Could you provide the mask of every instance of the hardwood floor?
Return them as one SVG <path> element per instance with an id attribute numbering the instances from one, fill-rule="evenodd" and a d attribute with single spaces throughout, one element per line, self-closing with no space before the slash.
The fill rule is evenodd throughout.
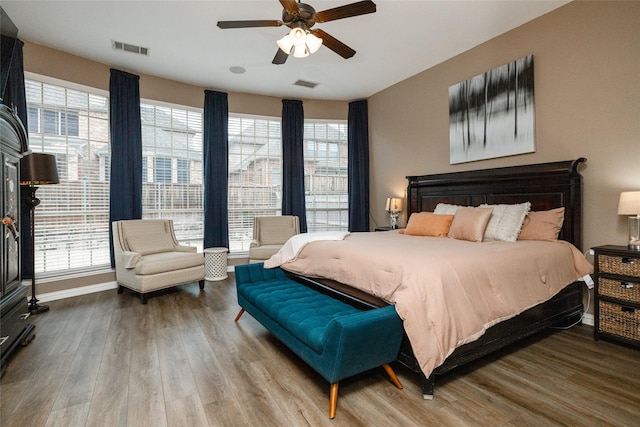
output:
<path id="1" fill-rule="evenodd" d="M 567 330 L 546 333 L 453 372 L 437 381 L 434 401 L 423 401 L 416 376 L 397 364 L 392 365 L 405 387 L 402 391 L 393 386 L 381 368 L 341 382 L 336 419 L 328 419 L 329 385 L 247 314 L 236 324 L 233 320 L 238 311 L 232 274 L 228 280 L 208 283 L 201 294 L 196 283 L 151 297 L 144 307 L 133 293 L 116 294 L 116 290 L 50 302 L 51 311 L 32 317 L 37 337 L 29 346 L 20 349 L 10 361 L 0 385 L 0 426 L 13 426 L 395 426 L 548 426 L 552 425 L 591 426 L 640 426 L 640 351 L 603 341 L 593 342 L 591 327 L 580 326 Z"/>

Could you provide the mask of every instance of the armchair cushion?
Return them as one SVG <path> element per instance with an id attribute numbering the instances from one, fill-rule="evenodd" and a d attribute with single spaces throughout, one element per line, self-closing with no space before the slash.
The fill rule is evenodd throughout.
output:
<path id="1" fill-rule="evenodd" d="M 300 233 L 298 216 L 286 215 L 281 216 L 269 216 L 255 217 L 254 222 L 253 239 L 250 245 L 249 252 L 250 262 L 263 261 L 268 259 L 279 250 L 282 245 L 290 238 Z"/>
<path id="2" fill-rule="evenodd" d="M 174 242 L 172 236 L 167 233 L 163 233 L 159 234 L 130 235 L 126 237 L 126 242 L 131 252 L 136 252 L 142 255 L 146 255 L 167 252 L 174 251 Z"/>
<path id="3" fill-rule="evenodd" d="M 150 254 L 143 257 L 135 266 L 135 272 L 139 275 L 147 275 L 180 270 L 203 265 L 203 254 L 199 253 L 177 252 L 166 252 L 162 253 Z"/>
<path id="4" fill-rule="evenodd" d="M 256 246 L 250 249 L 250 259 L 266 260 L 278 252 L 282 246 L 282 244 L 278 244 L 274 245 L 268 245 Z"/>

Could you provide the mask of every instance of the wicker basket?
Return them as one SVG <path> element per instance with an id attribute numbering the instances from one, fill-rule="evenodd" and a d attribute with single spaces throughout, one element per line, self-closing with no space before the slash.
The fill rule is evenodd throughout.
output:
<path id="1" fill-rule="evenodd" d="M 640 309 L 623 309 L 623 306 L 603 301 L 599 301 L 599 332 L 604 332 L 622 337 L 629 340 L 640 341 Z"/>
<path id="2" fill-rule="evenodd" d="M 622 275 L 640 277 L 640 258 L 634 258 L 617 256 L 599 255 L 598 258 L 598 265 L 600 272 Z"/>
<path id="3" fill-rule="evenodd" d="M 598 282 L 599 288 L 599 294 L 602 295 L 631 302 L 640 303 L 640 283 L 615 280 L 600 277 Z"/>

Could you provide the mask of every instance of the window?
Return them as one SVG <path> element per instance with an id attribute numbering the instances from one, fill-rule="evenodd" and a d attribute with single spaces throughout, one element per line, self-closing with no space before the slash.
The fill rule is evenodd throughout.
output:
<path id="1" fill-rule="evenodd" d="M 79 118 L 78 113 L 71 111 L 63 111 L 48 109 L 40 107 L 28 107 L 28 121 L 29 131 L 35 133 L 44 133 L 45 135 L 62 136 L 66 135 L 71 136 L 79 136 Z"/>
<path id="2" fill-rule="evenodd" d="M 193 245 L 202 250 L 204 233 L 203 216 L 203 185 L 202 112 L 195 110 L 190 110 L 174 105 L 168 106 L 141 102 L 143 169 L 143 219 L 165 218 L 173 220 L 176 237 L 182 244 Z"/>
<path id="3" fill-rule="evenodd" d="M 305 167 L 305 191 L 307 226 L 308 232 L 339 230 L 347 231 L 348 227 L 348 162 L 347 124 L 343 122 L 332 122 L 306 121 L 304 129 L 305 153 L 304 157 Z"/>
<path id="4" fill-rule="evenodd" d="M 53 275 L 75 270 L 105 267 L 109 265 L 109 183 L 108 179 L 109 151 L 109 103 L 106 93 L 92 89 L 80 88 L 70 84 L 27 78 L 25 83 L 28 111 L 29 147 L 34 152 L 43 152 L 56 155 L 60 184 L 42 186 L 36 191 L 41 203 L 35 210 L 35 274 Z"/>
<path id="5" fill-rule="evenodd" d="M 171 158 L 161 157 L 155 157 L 154 160 L 154 183 L 172 183 L 172 170 L 171 166 L 172 160 Z"/>
<path id="6" fill-rule="evenodd" d="M 228 124 L 229 144 L 229 238 L 230 252 L 247 252 L 253 236 L 253 220 L 255 216 L 276 215 L 281 214 L 281 171 L 282 167 L 281 136 L 281 126 L 280 119 L 275 119 L 230 115 Z"/>

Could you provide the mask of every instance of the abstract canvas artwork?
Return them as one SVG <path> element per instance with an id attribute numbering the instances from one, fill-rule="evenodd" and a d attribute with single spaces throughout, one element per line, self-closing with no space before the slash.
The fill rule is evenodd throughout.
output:
<path id="1" fill-rule="evenodd" d="M 535 152 L 534 89 L 533 55 L 529 55 L 449 87 L 450 134 L 450 164 Z"/>

